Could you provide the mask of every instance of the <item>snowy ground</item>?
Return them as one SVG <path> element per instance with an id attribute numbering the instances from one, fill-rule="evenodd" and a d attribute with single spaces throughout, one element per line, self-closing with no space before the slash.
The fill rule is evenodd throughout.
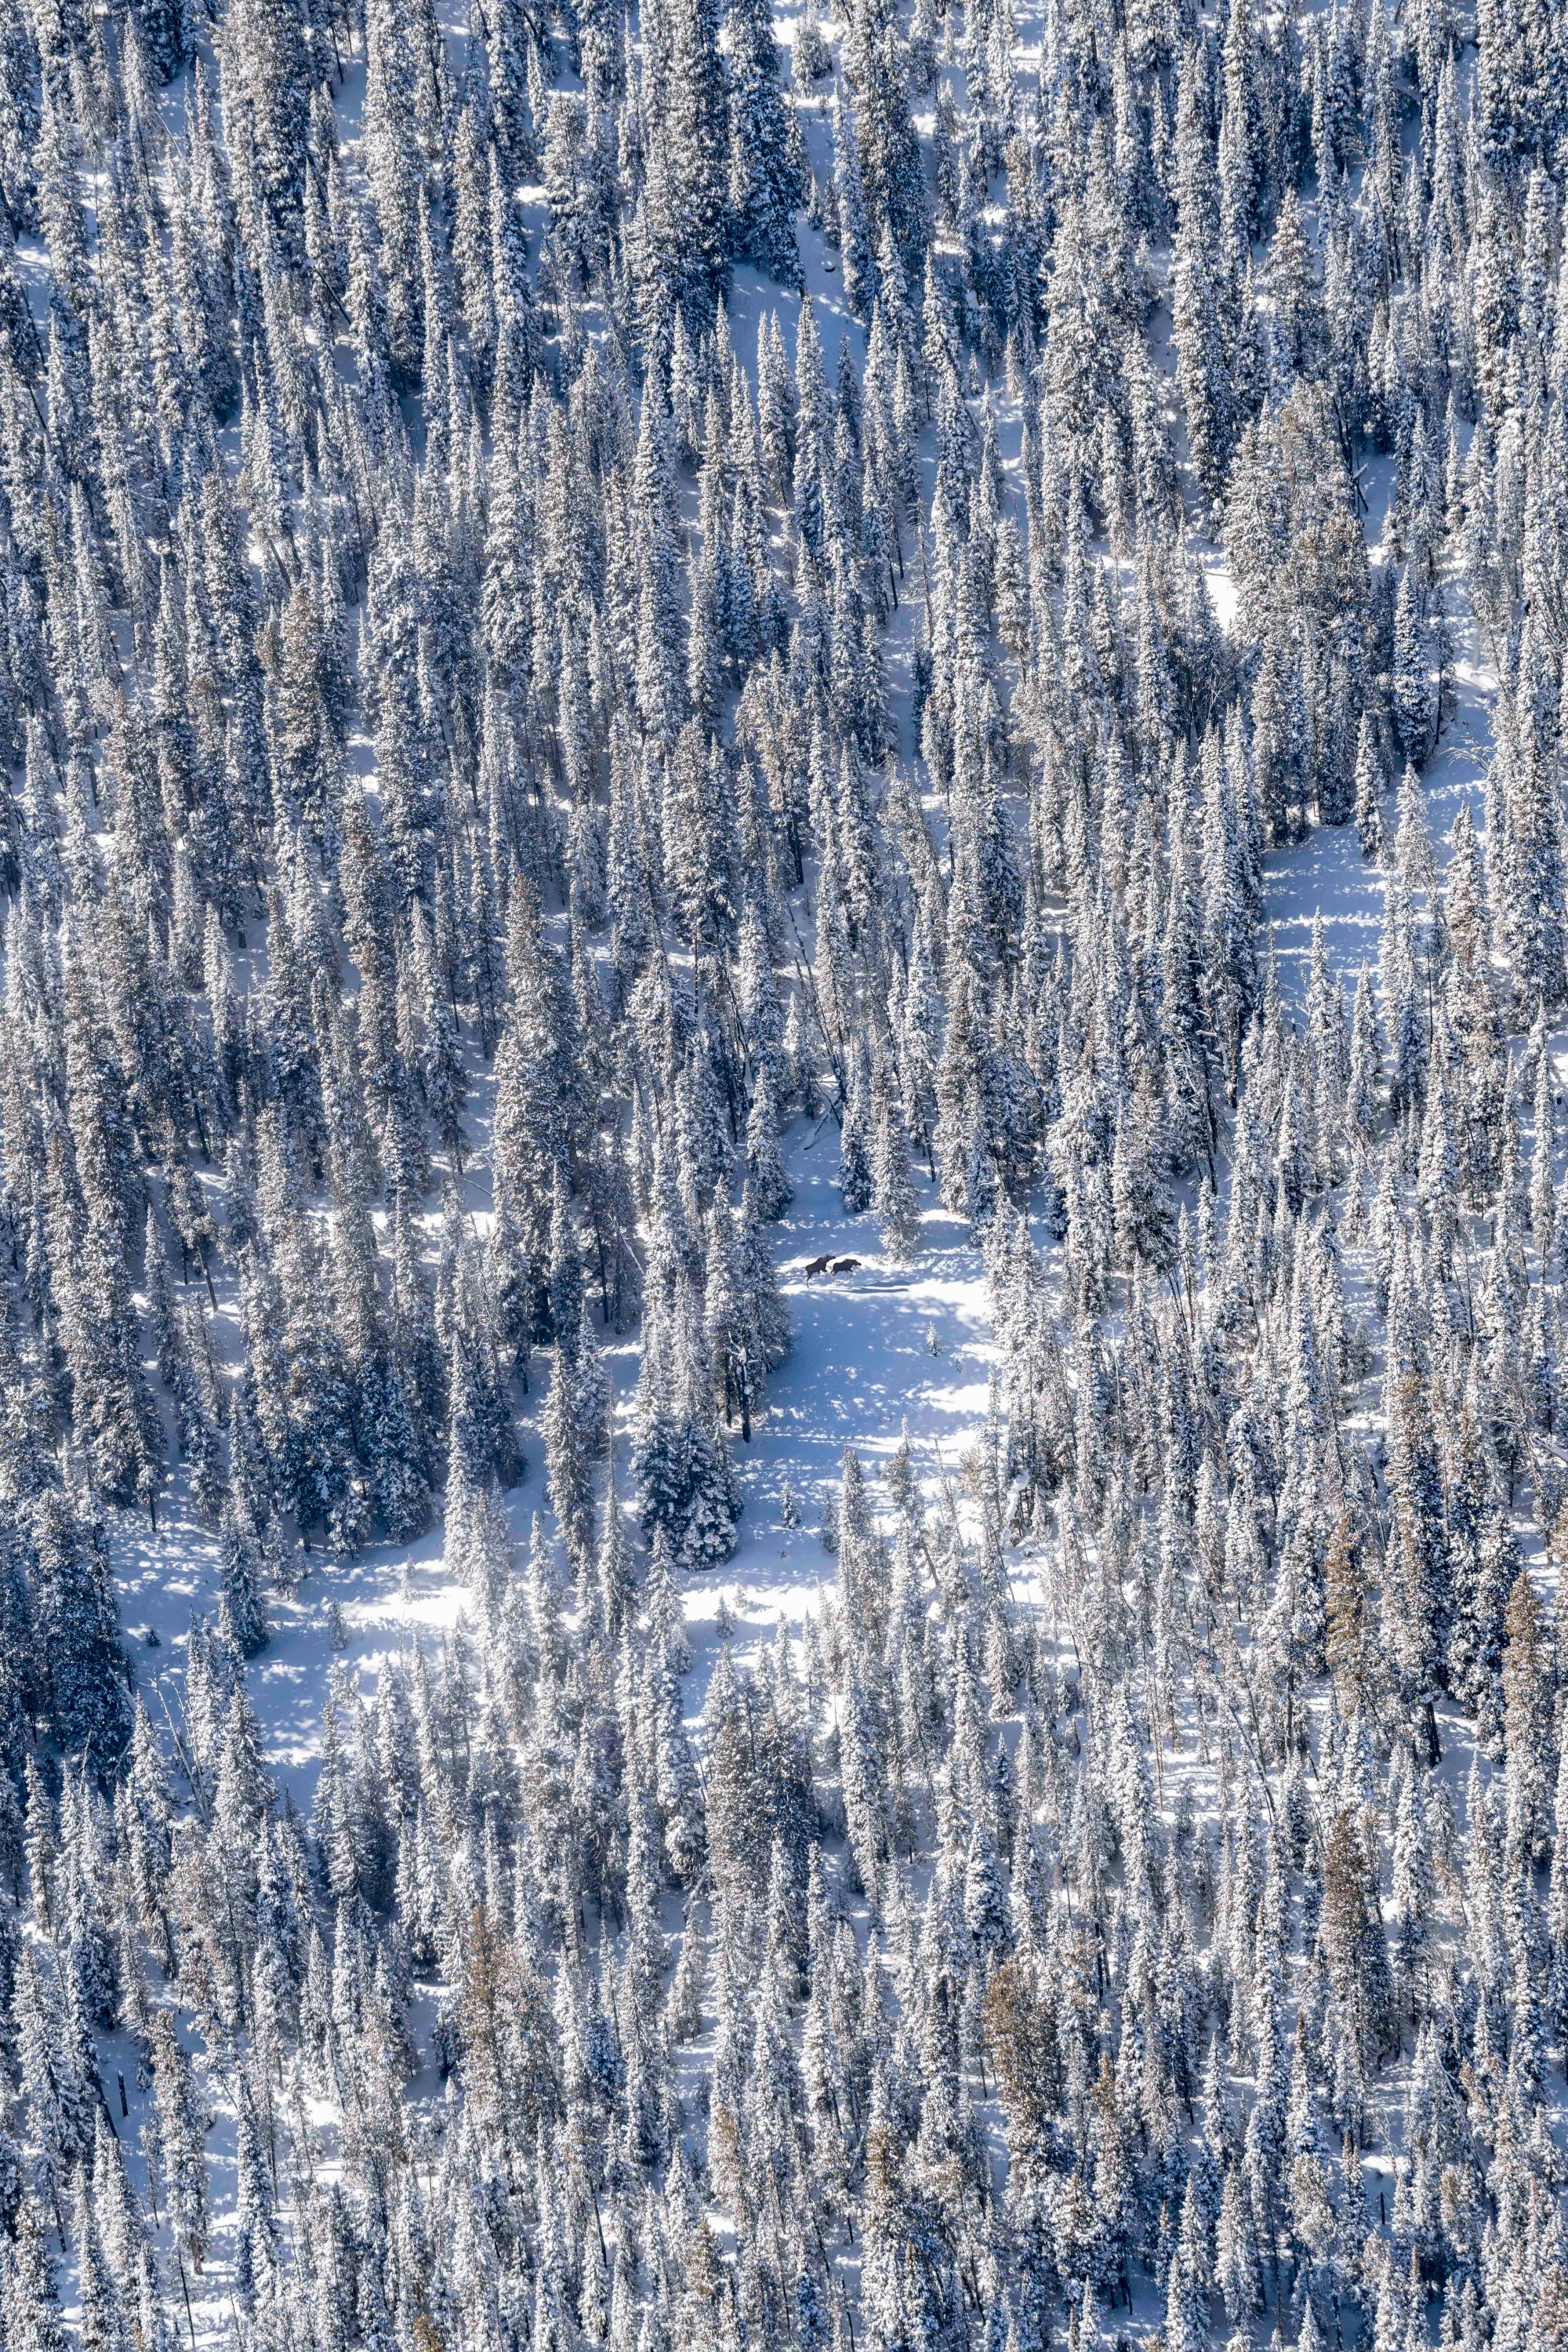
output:
<path id="1" fill-rule="evenodd" d="M 786 1154 L 796 1199 L 773 1234 L 795 1336 L 793 1355 L 769 1382 L 767 1408 L 748 1447 L 732 1438 L 746 1499 L 738 1552 L 722 1570 L 685 1580 L 693 1666 L 686 1689 L 693 1718 L 700 1711 L 721 1597 L 735 1622 L 738 1652 L 811 1612 L 835 1565 L 820 1540 L 825 1505 L 835 1489 L 846 1447 L 854 1446 L 873 1473 L 908 1432 L 921 1471 L 934 1490 L 952 1471 L 985 1411 L 991 1353 L 980 1255 L 959 1223 L 928 1205 L 919 1265 L 897 1269 L 880 1258 L 873 1219 L 843 1217 L 837 1191 L 837 1132 L 831 1119 L 819 1129 L 797 1121 Z M 421 1638 L 437 1643 L 455 1622 L 467 1596 L 446 1577 L 439 1527 L 411 1547 L 383 1547 L 350 1562 L 314 1554 L 297 1592 L 273 1599 L 273 1637 L 248 1674 L 271 1765 L 301 1811 L 311 1801 L 330 1667 L 329 1610 L 340 1606 L 349 1637 L 344 1664 L 370 1678 L 383 1659 Z M 156 1720 L 165 1702 L 177 1722 L 184 1654 L 191 1621 L 216 1611 L 216 1541 L 175 1502 L 154 1533 L 127 1515 L 115 1530 L 122 1615 Z M 544 1510 L 539 1388 L 521 1420 L 531 1475 L 507 1499 L 519 1546 L 527 1545 L 533 1512 Z M 605 1347 L 626 1432 L 637 1362 L 634 1338 Z M 826 1250 L 862 1259 L 853 1275 L 806 1282 L 805 1265 Z M 786 1525 L 785 1486 L 798 1507 L 798 1524 Z M 144 1646 L 149 1626 L 159 1635 L 157 1650 Z"/>

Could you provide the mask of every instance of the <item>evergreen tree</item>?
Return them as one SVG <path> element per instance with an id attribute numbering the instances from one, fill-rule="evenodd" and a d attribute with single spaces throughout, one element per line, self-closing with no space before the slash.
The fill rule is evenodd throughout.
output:
<path id="1" fill-rule="evenodd" d="M 737 257 L 752 259 L 784 287 L 798 287 L 803 281 L 793 216 L 803 200 L 802 175 L 790 137 L 790 122 L 779 84 L 777 47 L 770 11 L 757 0 L 743 0 L 729 11 L 729 193 L 733 251 Z"/>

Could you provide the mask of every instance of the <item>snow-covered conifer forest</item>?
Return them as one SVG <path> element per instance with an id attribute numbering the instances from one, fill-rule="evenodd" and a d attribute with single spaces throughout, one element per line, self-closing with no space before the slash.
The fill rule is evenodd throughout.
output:
<path id="1" fill-rule="evenodd" d="M 1110 2346 L 1568 2348 L 1568 14 L 1556 0 L 4 0 L 0 7 L 0 2265 L 5 2352 L 1110 2352 Z"/>

